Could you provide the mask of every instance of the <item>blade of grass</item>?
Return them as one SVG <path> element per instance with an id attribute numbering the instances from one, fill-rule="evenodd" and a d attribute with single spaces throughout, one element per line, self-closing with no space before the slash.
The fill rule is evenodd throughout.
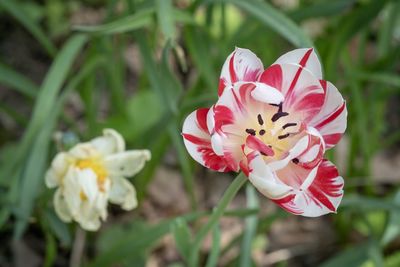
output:
<path id="1" fill-rule="evenodd" d="M 190 53 L 196 66 L 204 78 L 206 82 L 208 87 L 207 89 L 215 93 L 217 81 L 218 81 L 214 65 L 212 63 L 212 57 L 210 57 L 210 49 L 208 46 L 211 42 L 210 38 L 197 27 L 188 27 L 185 33 L 185 39 Z"/>
<path id="2" fill-rule="evenodd" d="M 46 121 L 46 118 L 52 113 L 52 109 L 57 95 L 76 56 L 83 46 L 86 41 L 86 37 L 82 35 L 76 35 L 70 39 L 59 53 L 48 72 L 44 81 L 39 91 L 33 110 L 29 124 L 15 153 L 14 160 L 7 167 L 4 171 L 4 177 L 15 177 L 17 171 L 16 168 L 28 153 L 28 152 L 31 147 L 35 137 L 43 127 Z M 13 179 L 13 183 L 18 183 L 19 179 Z"/>
<path id="3" fill-rule="evenodd" d="M 294 21 L 299 22 L 308 18 L 325 17 L 340 14 L 342 14 L 351 8 L 358 0 L 337 0 L 333 1 L 329 0 L 324 1 L 319 1 L 310 5 L 296 9 L 288 14 Z"/>
<path id="4" fill-rule="evenodd" d="M 108 267 L 122 262 L 126 259 L 130 257 L 137 251 L 142 252 L 149 248 L 158 240 L 163 236 L 169 233 L 173 223 L 174 223 L 177 218 L 169 220 L 165 220 L 155 225 L 147 226 L 145 228 L 141 227 L 138 231 L 129 231 L 124 234 L 124 238 L 117 239 L 111 246 L 107 247 L 107 250 L 98 255 L 93 261 L 86 265 L 86 267 Z M 205 214 L 197 212 L 178 217 L 187 222 L 194 220 Z"/>
<path id="5" fill-rule="evenodd" d="M 275 31 L 295 46 L 298 47 L 312 47 L 313 45 L 312 41 L 305 35 L 301 28 L 300 28 L 289 18 L 281 12 L 268 3 L 255 0 L 249 0 L 245 1 L 239 0 L 220 0 L 227 3 L 231 3 L 235 5 L 245 11 L 268 27 Z"/>
<path id="6" fill-rule="evenodd" d="M 337 75 L 336 66 L 341 53 L 344 49 L 343 48 L 348 42 L 352 38 L 358 33 L 369 25 L 373 20 L 379 13 L 384 6 L 387 1 L 383 0 L 381 1 L 372 1 L 367 3 L 369 4 L 360 5 L 360 7 L 343 18 L 338 25 L 337 28 L 341 29 L 335 37 L 331 44 L 329 49 L 329 53 L 327 57 L 326 71 L 327 75 L 330 79 L 334 79 Z"/>
<path id="7" fill-rule="evenodd" d="M 56 125 L 57 119 L 62 109 L 64 102 L 69 94 L 86 76 L 91 74 L 99 65 L 104 63 L 104 59 L 100 57 L 97 57 L 87 63 L 82 69 L 67 85 L 63 93 L 53 106 L 53 110 L 48 115 L 46 122 L 31 145 L 32 149 L 29 150 L 27 157 L 23 164 L 20 179 L 20 183 L 21 183 L 17 192 L 14 191 L 18 198 L 17 210 L 16 214 L 18 219 L 16 225 L 14 235 L 15 238 L 20 238 L 25 230 L 28 220 L 33 208 L 41 183 L 43 179 L 47 161 L 47 157 L 51 140 L 51 135 Z"/>
<path id="8" fill-rule="evenodd" d="M 387 12 L 386 16 L 383 21 L 381 29 L 378 32 L 379 36 L 378 41 L 378 54 L 381 58 L 386 56 L 386 55 L 390 50 L 391 45 L 391 41 L 395 27 L 396 20 L 398 19 L 397 17 L 400 11 L 400 4 L 398 1 L 397 3 L 391 2 L 386 6 Z"/>
<path id="9" fill-rule="evenodd" d="M 359 72 L 354 72 L 354 76 L 359 79 L 366 81 L 384 84 L 395 87 L 394 89 L 399 92 L 400 88 L 400 77 L 396 74 L 392 73 L 380 72 L 365 72 L 361 71 Z"/>
<path id="10" fill-rule="evenodd" d="M 19 5 L 18 1 L 10 0 L 0 0 L 0 6 L 5 10 L 24 26 L 37 40 L 46 50 L 49 55 L 52 56 L 56 55 L 57 50 L 53 44 L 47 36 L 38 25 L 30 16 L 29 14 L 24 11 L 26 10 Z"/>
<path id="11" fill-rule="evenodd" d="M 212 243 L 211 252 L 210 252 L 206 263 L 206 267 L 216 267 L 218 263 L 218 259 L 220 254 L 221 248 L 220 250 L 221 232 L 219 225 L 215 225 L 212 231 Z"/>
<path id="12" fill-rule="evenodd" d="M 171 231 L 175 240 L 176 246 L 180 254 L 185 261 L 187 261 L 189 254 L 191 243 L 191 239 L 192 239 L 190 231 L 186 221 L 181 218 L 179 218 L 175 220 L 176 221 L 172 224 Z"/>
<path id="13" fill-rule="evenodd" d="M 175 41 L 176 35 L 174 16 L 173 9 L 174 11 L 173 5 L 171 0 L 155 0 L 156 13 L 157 17 L 158 25 L 167 41 L 171 41 L 173 46 Z"/>
<path id="14" fill-rule="evenodd" d="M 29 79 L 23 75 L 17 72 L 8 66 L 4 64 L 0 63 L 0 83 L 10 87 L 11 88 L 32 99 L 34 98 L 39 90 L 37 85 L 36 85 Z"/>
<path id="15" fill-rule="evenodd" d="M 151 24 L 153 20 L 152 18 L 154 13 L 154 9 L 145 9 L 138 12 L 132 15 L 127 16 L 116 20 L 102 25 L 92 26 L 77 25 L 73 26 L 73 30 L 100 35 L 104 35 L 122 33 L 133 31 L 142 28 Z"/>

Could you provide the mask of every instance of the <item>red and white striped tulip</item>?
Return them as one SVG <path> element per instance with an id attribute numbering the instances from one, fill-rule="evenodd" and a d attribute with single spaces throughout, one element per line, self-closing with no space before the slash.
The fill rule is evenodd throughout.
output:
<path id="1" fill-rule="evenodd" d="M 201 108 L 191 113 L 185 120 L 182 133 L 187 150 L 194 159 L 205 167 L 221 172 L 238 171 L 242 170 L 248 177 L 251 183 L 264 195 L 289 212 L 303 216 L 314 217 L 336 211 L 342 198 L 344 181 L 333 164 L 324 158 L 324 152 L 338 143 L 346 128 L 347 120 L 347 111 L 345 101 L 335 86 L 329 82 L 322 79 L 321 65 L 313 48 L 293 50 L 285 54 L 265 70 L 259 58 L 249 50 L 237 48 L 227 59 L 223 66 L 218 89 L 219 100 L 210 108 Z"/>

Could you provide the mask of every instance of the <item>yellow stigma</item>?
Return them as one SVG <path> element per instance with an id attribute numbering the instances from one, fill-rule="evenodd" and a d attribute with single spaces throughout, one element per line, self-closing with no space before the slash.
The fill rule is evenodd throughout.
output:
<path id="1" fill-rule="evenodd" d="M 79 160 L 76 162 L 76 166 L 81 169 L 90 169 L 95 173 L 97 177 L 97 181 L 99 188 L 100 191 L 104 192 L 104 183 L 107 178 L 108 174 L 108 173 L 101 159 L 97 158 L 89 158 L 87 159 L 83 159 Z"/>
<path id="2" fill-rule="evenodd" d="M 80 191 L 80 197 L 82 201 L 86 201 L 88 199 L 86 194 L 82 191 Z"/>

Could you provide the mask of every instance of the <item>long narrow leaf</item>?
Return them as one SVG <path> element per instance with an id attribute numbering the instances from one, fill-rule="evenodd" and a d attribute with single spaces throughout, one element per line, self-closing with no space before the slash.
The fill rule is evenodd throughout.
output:
<path id="1" fill-rule="evenodd" d="M 106 24 L 94 26 L 74 25 L 73 29 L 78 31 L 102 35 L 122 33 L 133 31 L 144 27 L 152 23 L 152 17 L 154 13 L 154 9 L 147 9 L 136 13 L 116 20 Z"/>
<path id="2" fill-rule="evenodd" d="M 0 0 L 0 6 L 3 8 L 9 13 L 25 27 L 43 46 L 46 50 L 51 56 L 55 55 L 56 51 L 57 51 L 55 47 L 47 36 L 38 25 L 24 10 L 19 4 L 18 1 L 12 0 Z"/>
<path id="3" fill-rule="evenodd" d="M 275 8 L 266 2 L 263 2 L 255 0 L 249 0 L 245 1 L 239 0 L 220 0 L 227 3 L 233 3 L 238 7 L 242 9 L 261 22 L 275 31 L 290 42 L 295 46 L 300 47 L 312 47 L 313 43 L 304 33 L 292 20 Z"/>
<path id="4" fill-rule="evenodd" d="M 30 98 L 34 98 L 39 90 L 37 86 L 29 79 L 28 78 L 9 67 L 1 63 L 0 64 L 0 83 L 10 87 L 10 88 L 15 90 Z"/>

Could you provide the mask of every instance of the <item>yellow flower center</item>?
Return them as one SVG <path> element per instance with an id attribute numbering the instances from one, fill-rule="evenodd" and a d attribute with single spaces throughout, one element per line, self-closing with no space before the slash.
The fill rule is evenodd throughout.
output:
<path id="1" fill-rule="evenodd" d="M 90 158 L 86 159 L 81 159 L 77 161 L 75 165 L 79 168 L 82 169 L 90 169 L 96 174 L 97 178 L 97 183 L 100 191 L 103 192 L 105 191 L 104 185 L 106 180 L 108 176 L 108 173 L 103 163 L 102 159 L 98 158 Z M 87 197 L 84 193 L 85 192 L 81 192 L 81 199 L 86 201 Z"/>

